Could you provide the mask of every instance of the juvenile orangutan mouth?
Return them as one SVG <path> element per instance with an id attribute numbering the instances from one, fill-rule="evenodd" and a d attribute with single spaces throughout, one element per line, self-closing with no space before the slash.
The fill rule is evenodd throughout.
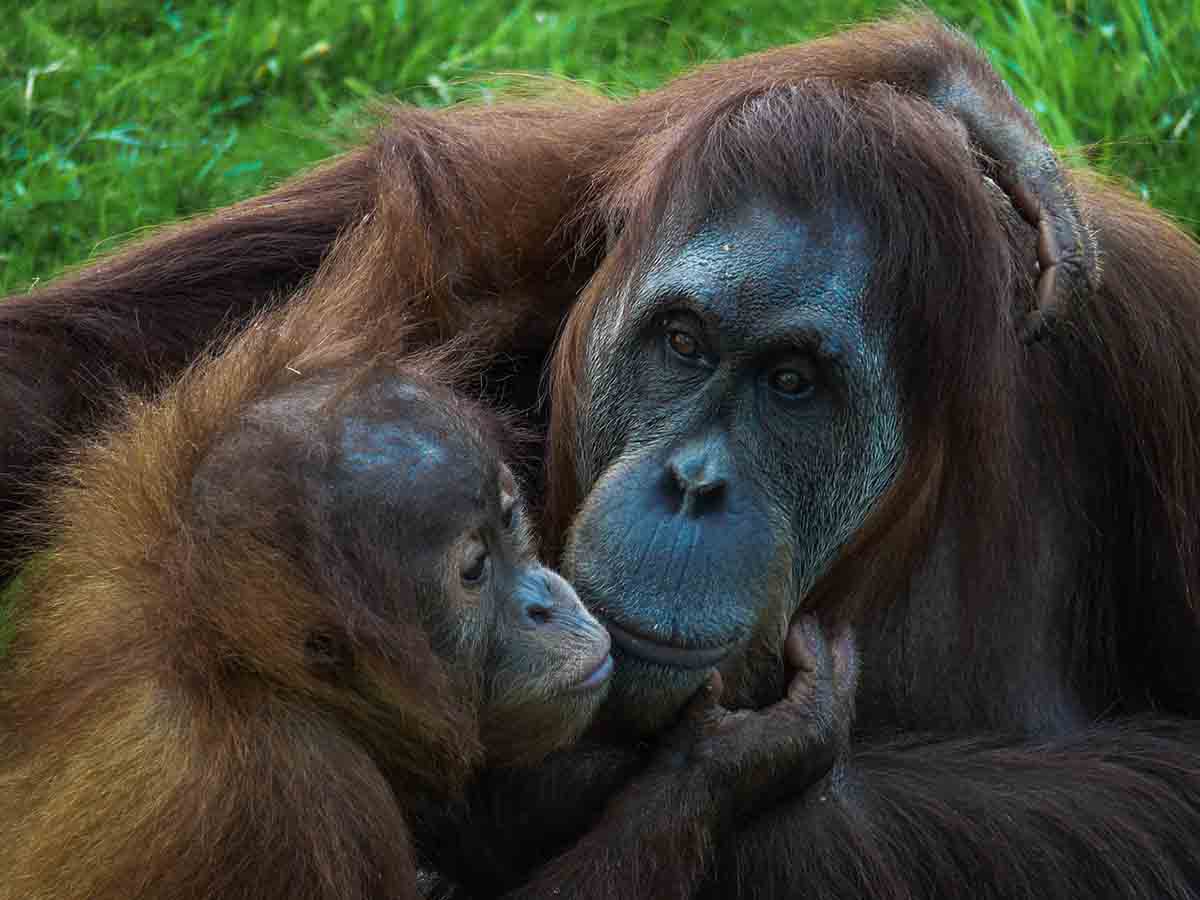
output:
<path id="1" fill-rule="evenodd" d="M 643 635 L 636 634 L 614 623 L 611 619 L 601 617 L 601 621 L 608 630 L 615 645 L 627 654 L 659 665 L 685 669 L 702 669 L 714 666 L 729 653 L 734 645 L 728 644 L 716 647 L 696 648 L 683 647 L 654 640 Z"/>
<path id="2" fill-rule="evenodd" d="M 613 658 L 611 653 L 606 653 L 602 660 L 574 687 L 576 691 L 588 691 L 602 686 L 607 683 L 614 670 Z"/>

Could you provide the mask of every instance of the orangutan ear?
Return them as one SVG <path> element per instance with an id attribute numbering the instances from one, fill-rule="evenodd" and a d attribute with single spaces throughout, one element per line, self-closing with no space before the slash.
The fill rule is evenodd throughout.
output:
<path id="1" fill-rule="evenodd" d="M 349 679 L 354 667 L 354 654 L 347 635 L 339 629 L 332 627 L 320 627 L 309 631 L 305 639 L 304 648 L 305 666 L 322 680 L 338 685 L 345 684 Z"/>
<path id="2" fill-rule="evenodd" d="M 1029 114 L 1003 81 L 987 70 L 987 78 L 964 70 L 952 70 L 930 86 L 928 100 L 964 126 L 972 143 L 987 157 L 987 173 L 1009 198 L 1017 212 L 1037 231 L 1038 280 L 1036 305 L 1018 325 L 1022 342 L 1031 344 L 1048 335 L 1056 319 L 1066 316 L 1072 303 L 1098 290 L 1102 277 L 1096 238 L 1083 220 L 1076 193 L 1062 165 Z"/>

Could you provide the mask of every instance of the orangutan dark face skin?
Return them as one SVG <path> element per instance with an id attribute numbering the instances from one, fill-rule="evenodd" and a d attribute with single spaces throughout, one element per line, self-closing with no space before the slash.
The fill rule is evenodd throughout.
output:
<path id="1" fill-rule="evenodd" d="M 717 665 L 734 705 L 766 702 L 782 684 L 780 650 L 789 617 L 844 541 L 857 529 L 899 468 L 902 452 L 899 400 L 889 375 L 881 324 L 864 321 L 862 301 L 868 285 L 874 243 L 857 217 L 840 208 L 785 215 L 762 203 L 711 218 L 688 236 L 674 235 L 623 296 L 601 306 L 587 346 L 588 399 L 580 423 L 580 487 L 586 498 L 568 538 L 563 571 L 613 635 L 618 668 L 608 707 L 609 718 L 639 730 L 657 730 Z"/>

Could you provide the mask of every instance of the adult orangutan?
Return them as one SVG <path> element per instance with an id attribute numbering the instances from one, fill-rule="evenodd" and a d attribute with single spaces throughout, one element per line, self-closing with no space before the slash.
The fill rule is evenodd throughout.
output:
<path id="1" fill-rule="evenodd" d="M 1200 257 L 1193 242 L 1143 206 L 1081 176 L 1066 180 L 1030 121 L 975 50 L 932 24 L 888 24 L 708 69 L 631 103 L 580 110 L 540 107 L 411 118 L 377 147 L 278 195 L 173 233 L 22 303 L 24 350 L 64 399 L 85 396 L 64 373 L 80 361 L 32 351 L 71 323 L 112 351 L 130 382 L 188 355 L 201 317 L 152 329 L 151 364 L 120 349 L 143 346 L 111 323 L 119 284 L 138 303 L 171 285 L 180 311 L 213 320 L 310 271 L 341 224 L 376 234 L 378 297 L 423 310 L 432 340 L 486 319 L 503 354 L 486 374 L 487 391 L 521 401 L 537 376 L 552 330 L 570 313 L 555 361 L 545 531 L 586 601 L 610 627 L 621 659 L 603 720 L 589 743 L 531 769 L 489 774 L 476 787 L 477 807 L 465 823 L 451 816 L 427 847 L 451 886 L 484 897 L 525 881 L 593 822 L 614 790 L 644 767 L 640 737 L 668 722 L 715 664 L 736 707 L 763 706 L 784 692 L 783 640 L 790 615 L 804 607 L 859 623 L 865 659 L 855 748 L 826 777 L 759 810 L 707 850 L 715 864 L 700 892 L 713 896 L 1198 896 L 1200 806 L 1196 539 L 1200 350 L 1194 330 Z M 21 473 L 50 446 L 44 432 L 33 431 Z M 374 186 L 365 195 L 344 190 L 353 171 Z"/>
<path id="2" fill-rule="evenodd" d="M 1104 263 L 1104 286 L 1059 308 L 1050 338 L 1029 346 L 1018 335 L 1037 299 L 1036 238 L 977 169 L 970 145 L 939 111 L 888 86 L 819 81 L 699 98 L 676 133 L 646 137 L 600 206 L 616 242 L 570 315 L 554 362 L 547 530 L 565 537 L 561 567 L 614 637 L 618 672 L 590 744 L 532 772 L 496 774 L 480 786 L 479 838 L 440 863 L 475 897 L 522 875 L 529 845 L 551 854 L 637 763 L 636 737 L 662 729 L 715 665 L 735 707 L 769 704 L 784 687 L 781 647 L 789 617 L 801 608 L 856 620 L 864 657 L 855 745 L 827 778 L 778 801 L 718 848 L 702 897 L 1200 897 L 1200 631 L 1195 595 L 1200 585 L 1200 247 L 1159 215 L 1080 175 L 1079 206 Z"/>
<path id="3" fill-rule="evenodd" d="M 219 900 L 416 898 L 425 822 L 446 806 L 458 806 L 468 775 L 481 765 L 528 764 L 579 736 L 600 704 L 612 671 L 609 636 L 563 579 L 536 562 L 516 480 L 500 457 L 502 428 L 490 411 L 455 394 L 448 384 L 456 369 L 448 353 L 365 355 L 367 326 L 346 270 L 328 266 L 306 298 L 279 315 L 257 322 L 220 357 L 192 369 L 156 403 L 134 402 L 127 423 L 80 453 L 69 481 L 51 494 L 51 544 L 20 594 L 14 640 L 0 673 L 0 895 L 22 900 Z M 602 822 L 514 898 L 586 897 L 685 897 L 707 868 L 705 848 L 773 794 L 828 769 L 853 679 L 846 641 L 827 648 L 811 620 L 796 627 L 789 657 L 798 665 L 789 697 L 767 712 L 726 712 L 716 705 L 720 685 L 701 693 L 651 765 L 615 798 Z M 676 850 L 652 864 L 641 855 L 644 841 Z"/>

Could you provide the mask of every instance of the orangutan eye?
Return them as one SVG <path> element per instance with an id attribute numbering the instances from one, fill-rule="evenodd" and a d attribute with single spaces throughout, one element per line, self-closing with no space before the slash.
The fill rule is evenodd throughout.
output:
<path id="1" fill-rule="evenodd" d="M 689 359 L 693 359 L 699 355 L 699 344 L 693 336 L 682 330 L 669 330 L 666 338 L 671 348 L 677 355 Z"/>
<path id="2" fill-rule="evenodd" d="M 813 383 L 807 375 L 795 369 L 780 368 L 770 374 L 770 386 L 779 393 L 792 398 L 802 397 L 813 391 Z"/>
<path id="3" fill-rule="evenodd" d="M 488 570 L 489 553 L 484 545 L 480 544 L 475 547 L 465 556 L 463 564 L 460 570 L 460 578 L 465 585 L 473 587 L 478 586 L 484 579 Z"/>
<path id="4" fill-rule="evenodd" d="M 697 315 L 686 309 L 673 309 L 657 316 L 657 340 L 661 340 L 665 345 L 664 351 L 668 358 L 683 362 L 693 368 L 697 367 L 710 368 L 714 362 L 711 356 L 711 348 L 705 343 L 705 326 Z"/>

